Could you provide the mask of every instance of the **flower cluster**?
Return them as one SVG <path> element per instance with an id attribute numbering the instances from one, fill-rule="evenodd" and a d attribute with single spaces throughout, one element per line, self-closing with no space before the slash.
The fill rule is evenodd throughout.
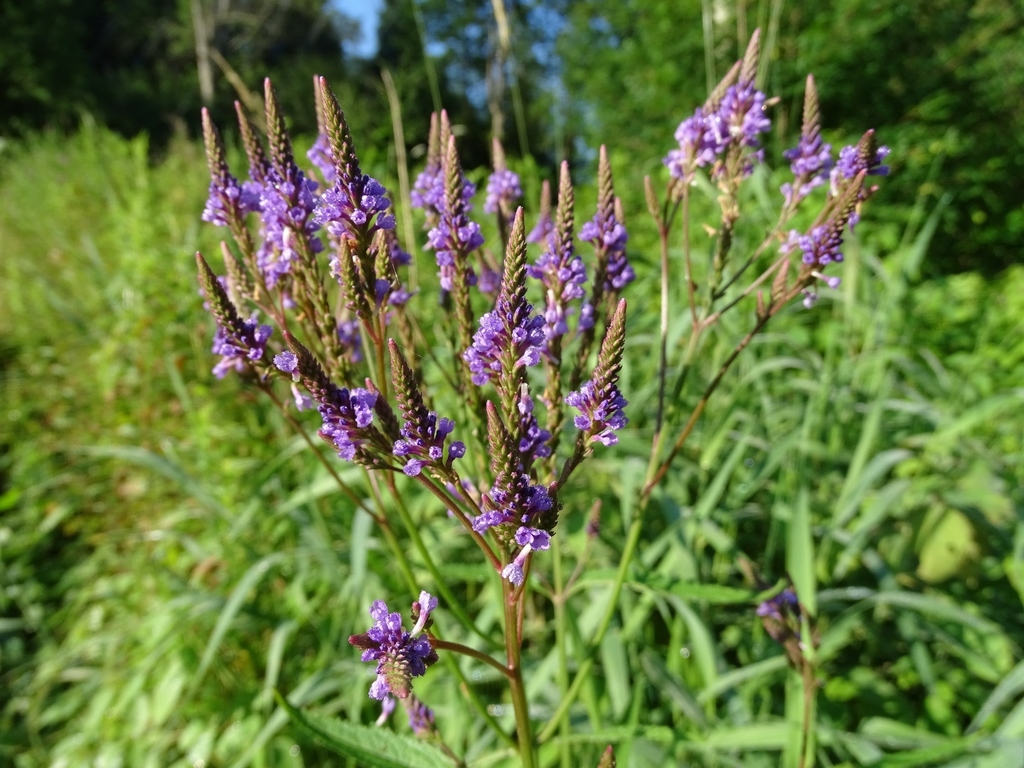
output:
<path id="1" fill-rule="evenodd" d="M 496 171 L 489 176 L 487 186 L 487 194 L 483 209 L 487 213 L 496 213 L 502 210 L 510 210 L 516 201 L 522 198 L 522 191 L 518 174 L 506 168 Z"/>
<path id="2" fill-rule="evenodd" d="M 608 446 L 618 443 L 616 431 L 625 427 L 628 423 L 628 419 L 624 414 L 623 410 L 628 403 L 614 384 L 600 391 L 593 381 L 587 381 L 576 391 L 568 393 L 565 398 L 565 403 L 581 412 L 573 418 L 575 426 L 586 434 L 588 440 L 593 440 Z"/>
<path id="3" fill-rule="evenodd" d="M 544 341 L 543 318 L 532 314 L 533 306 L 525 302 L 517 306 L 503 306 L 499 297 L 499 306 L 492 312 L 488 312 L 481 317 L 479 328 L 474 335 L 472 346 L 462 355 L 469 366 L 474 384 L 482 386 L 502 372 L 506 364 L 507 352 L 511 350 L 512 362 L 515 367 L 536 365 L 540 362 Z"/>
<path id="4" fill-rule="evenodd" d="M 547 239 L 547 247 L 534 265 L 527 266 L 527 274 L 541 282 L 544 288 L 545 301 L 544 318 L 544 333 L 550 354 L 552 340 L 568 333 L 567 317 L 574 311 L 569 302 L 583 299 L 586 272 L 582 259 L 576 255 L 573 240 L 573 192 L 567 163 L 562 164 L 557 220 L 552 233 Z M 625 270 L 630 268 L 616 261 L 617 272 L 613 280 L 624 285 Z M 616 222 L 615 227 L 621 231 L 623 239 L 622 255 L 624 260 L 625 229 Z M 589 222 L 587 226 L 592 226 L 595 222 Z"/>
<path id="5" fill-rule="evenodd" d="M 290 343 L 294 343 L 296 350 L 284 351 L 274 357 L 274 364 L 278 370 L 291 375 L 294 381 L 301 380 L 316 402 L 322 421 L 320 436 L 335 447 L 339 457 L 347 461 L 368 460 L 363 447 L 367 444 L 378 448 L 382 442 L 381 434 L 372 426 L 374 410 L 378 397 L 376 392 L 360 388 L 351 389 L 339 387 L 329 380 L 307 350 L 300 347 L 289 337 Z"/>
<path id="6" fill-rule="evenodd" d="M 247 368 L 247 362 L 261 359 L 273 330 L 271 326 L 259 324 L 255 315 L 250 319 L 242 321 L 242 327 L 236 332 L 232 332 L 219 325 L 212 344 L 212 352 L 222 357 L 213 369 L 213 373 L 218 379 L 223 378 L 232 370 L 241 373 Z"/>
<path id="7" fill-rule="evenodd" d="M 437 661 L 438 657 L 432 646 L 429 634 L 422 631 L 428 626 L 431 612 L 437 607 L 438 599 L 425 592 L 421 592 L 418 600 L 412 604 L 415 623 L 411 631 L 404 631 L 401 614 L 389 611 L 385 601 L 375 600 L 370 609 L 374 624 L 367 632 L 350 636 L 349 643 L 363 650 L 361 660 L 369 662 L 375 661 L 377 676 L 369 691 L 370 697 L 384 702 L 389 695 L 402 699 L 410 696 L 412 680 L 425 674 L 427 668 Z"/>
<path id="8" fill-rule="evenodd" d="M 744 156 L 742 163 L 737 170 L 740 176 L 749 175 L 755 162 L 763 161 L 763 150 L 760 145 L 760 135 L 770 129 L 770 121 L 766 114 L 766 96 L 754 86 L 759 48 L 759 33 L 755 32 L 750 41 L 743 62 L 733 67 L 705 103 L 679 125 L 675 133 L 678 148 L 670 151 L 664 159 L 672 177 L 690 184 L 697 169 L 715 164 L 714 176 L 722 172 L 725 167 L 720 162 L 731 149 L 736 157 Z"/>
<path id="9" fill-rule="evenodd" d="M 260 208 L 264 243 L 258 254 L 258 264 L 268 284 L 272 286 L 292 269 L 294 262 L 300 258 L 304 248 L 314 254 L 323 251 L 323 244 L 315 234 L 321 227 L 313 217 L 316 201 L 317 183 L 307 178 L 302 170 L 291 163 L 280 172 L 276 167 L 269 170 L 260 193 Z"/>
<path id="10" fill-rule="evenodd" d="M 395 456 L 409 457 L 402 471 L 409 476 L 417 476 L 427 464 L 441 464 L 444 456 L 444 444 L 447 438 L 454 430 L 456 424 L 449 418 L 438 418 L 437 413 L 430 411 L 422 421 L 407 421 L 401 429 L 402 439 L 395 441 L 393 451 Z M 466 446 L 460 441 L 454 441 L 448 448 L 447 467 L 451 467 L 452 460 L 465 456 Z"/>

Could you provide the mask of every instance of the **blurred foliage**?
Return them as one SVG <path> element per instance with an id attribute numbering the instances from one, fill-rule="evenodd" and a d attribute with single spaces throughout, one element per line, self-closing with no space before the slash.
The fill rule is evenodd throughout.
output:
<path id="1" fill-rule="evenodd" d="M 190 251 L 216 252 L 216 231 L 198 226 L 206 181 L 200 148 L 178 140 L 154 166 L 144 139 L 127 141 L 89 123 L 71 139 L 49 133 L 5 150 L 0 165 L 0 403 L 0 760 L 24 768 L 47 765 L 332 765 L 335 760 L 274 706 L 274 687 L 295 703 L 369 724 L 378 714 L 365 693 L 369 672 L 345 641 L 381 595 L 402 604 L 405 590 L 366 515 L 356 513 L 276 412 L 237 381 L 211 378 L 210 323 L 196 293 Z M 781 652 L 757 622 L 740 563 L 750 561 L 771 582 L 790 572 L 805 603 L 816 604 L 822 638 L 815 737 L 820 765 L 1016 766 L 1024 736 L 1024 430 L 1021 425 L 1024 367 L 1024 271 L 1012 268 L 996 281 L 974 273 L 921 281 L 942 208 L 930 207 L 883 261 L 869 219 L 849 246 L 842 287 L 809 312 L 795 306 L 749 349 L 703 417 L 689 449 L 650 509 L 638 562 L 593 676 L 572 712 L 579 765 L 595 764 L 604 743 L 615 742 L 620 765 L 793 766 L 800 694 Z M 657 314 L 636 301 L 622 381 L 633 423 L 619 446 L 600 455 L 586 481 L 568 487 L 557 545 L 568 569 L 586 564 L 565 608 L 580 639 L 593 633 L 621 550 L 631 484 L 649 447 L 656 395 Z M 454 587 L 488 632 L 496 620 L 493 588 L 465 558 L 466 542 L 428 498 L 411 494 L 410 507 Z M 440 664 L 417 686 L 452 744 L 491 749 L 453 676 Z M 537 719 L 542 722 L 559 700 L 550 607 L 541 590 L 526 616 L 536 640 L 525 655 Z M 636 214 L 630 220 L 638 283 L 627 292 L 634 298 L 657 293 L 651 224 Z M 758 174 L 735 247 L 744 248 L 773 213 L 766 201 L 779 175 Z M 702 358 L 700 376 L 712 374 L 746 319 L 734 313 L 717 329 Z M 462 666 L 486 704 L 499 706 L 501 689 L 478 664 Z M 366 170 L 393 184 L 389 156 L 365 152 Z M 604 502 L 600 537 L 588 542 L 584 525 L 593 500 Z M 593 190 L 579 190 L 580 219 L 593 209 Z M 435 618 L 454 640 L 460 632 L 442 609 Z M 537 190 L 537 172 L 520 163 L 525 188 Z M 681 338 L 686 316 L 672 317 L 669 339 Z M 432 272 L 429 255 L 420 255 L 421 276 Z M 583 643 L 568 645 L 573 670 Z M 558 757 L 555 740 L 542 753 L 548 762 Z M 357 470 L 338 464 L 348 480 L 359 482 Z M 418 305 L 424 325 L 435 310 Z M 431 577 L 413 560 L 425 588 Z"/>
<path id="2" fill-rule="evenodd" d="M 772 61 L 760 74 L 768 94 L 783 97 L 772 113 L 782 129 L 774 156 L 798 141 L 804 73 L 813 72 L 819 85 L 824 133 L 835 147 L 854 142 L 865 126 L 875 127 L 882 142 L 892 147 L 892 181 L 884 186 L 875 215 L 902 224 L 908 219 L 906 203 L 920 195 L 952 194 L 924 268 L 929 275 L 976 269 L 990 274 L 1019 261 L 1024 232 L 1024 110 L 1020 96 L 1024 88 L 1024 7 L 1012 0 L 892 2 L 888 0 L 835 0 L 810 4 L 765 0 L 718 3 L 637 0 L 613 4 L 580 0 L 569 5 L 568 28 L 558 43 L 567 90 L 580 97 L 575 112 L 576 129 L 594 144 L 611 137 L 633 157 L 651 158 L 645 173 L 671 148 L 671 133 L 736 58 L 752 28 L 760 26 Z"/>

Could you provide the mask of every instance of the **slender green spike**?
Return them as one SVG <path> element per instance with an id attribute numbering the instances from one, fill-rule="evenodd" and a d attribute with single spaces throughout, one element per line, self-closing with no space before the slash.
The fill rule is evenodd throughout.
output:
<path id="1" fill-rule="evenodd" d="M 739 83 L 744 86 L 753 84 L 756 78 L 760 54 L 760 29 L 755 29 L 749 41 L 742 63 L 741 71 L 739 77 Z"/>
<path id="2" fill-rule="evenodd" d="M 219 326 L 233 333 L 238 333 L 243 326 L 243 322 L 235 306 L 224 288 L 200 252 L 196 252 L 196 257 L 199 282 L 205 296 L 211 306 L 211 310 Z"/>
<path id="3" fill-rule="evenodd" d="M 609 322 L 606 334 L 601 346 L 593 376 L 595 391 L 602 392 L 617 381 L 621 366 L 625 340 L 626 300 L 621 298 Z"/>
<path id="4" fill-rule="evenodd" d="M 243 144 L 248 160 L 250 168 L 250 178 L 259 183 L 263 183 L 268 165 L 264 149 L 256 131 L 242 104 L 237 99 L 234 103 Z"/>
<path id="5" fill-rule="evenodd" d="M 208 109 L 203 107 L 201 111 L 205 152 L 210 173 L 212 179 L 224 181 L 229 173 L 224 146 L 221 136 L 210 116 Z"/>
<path id="6" fill-rule="evenodd" d="M 221 246 L 229 286 L 235 302 L 241 304 L 242 300 L 252 298 L 254 294 L 254 286 L 247 271 L 231 251 L 226 242 L 222 241 Z"/>
<path id="7" fill-rule="evenodd" d="M 323 98 L 320 83 L 321 76 L 314 74 L 313 79 L 314 100 L 318 129 L 318 133 L 325 136 L 327 132 L 323 117 L 324 109 Z"/>
<path id="8" fill-rule="evenodd" d="M 271 80 L 266 78 L 264 82 L 267 131 L 271 162 L 280 176 L 284 178 L 288 176 L 288 171 L 294 163 L 294 157 L 284 118 Z"/>
<path id="9" fill-rule="evenodd" d="M 513 473 L 518 453 L 517 448 L 496 407 L 491 401 L 487 401 L 486 406 L 488 447 L 491 454 L 491 466 L 496 486 L 503 481 L 507 484 Z"/>
<path id="10" fill-rule="evenodd" d="M 802 135 L 805 141 L 812 140 L 820 134 L 820 117 L 818 96 L 813 75 L 809 74 L 806 80 L 802 122 Z"/>
<path id="11" fill-rule="evenodd" d="M 426 162 L 428 167 L 438 165 L 442 162 L 441 153 L 441 145 L 439 129 L 439 117 L 437 112 L 431 113 L 427 147 L 428 145 Z"/>
<path id="12" fill-rule="evenodd" d="M 344 114 L 336 97 L 325 77 L 320 77 L 319 82 L 322 105 L 321 115 L 331 146 L 335 161 L 336 170 L 342 179 L 354 180 L 360 177 L 361 173 L 351 133 Z"/>
<path id="13" fill-rule="evenodd" d="M 428 412 L 414 374 L 400 350 L 397 343 L 393 339 L 389 339 L 388 344 L 390 356 L 392 376 L 392 381 L 399 407 L 406 421 L 411 422 L 416 425 L 423 425 L 427 424 Z"/>
<path id="14" fill-rule="evenodd" d="M 598 765 L 598 768 L 616 768 L 617 763 L 614 754 L 613 745 L 608 745 L 601 758 Z"/>
<path id="15" fill-rule="evenodd" d="M 598 213 L 603 218 L 609 218 L 614 212 L 614 201 L 615 195 L 612 171 L 606 147 L 602 144 L 599 151 L 598 182 Z"/>
<path id="16" fill-rule="evenodd" d="M 569 247 L 571 247 L 574 236 L 574 191 L 570 175 L 568 161 L 563 161 L 560 172 L 558 200 L 555 219 L 555 232 L 557 252 L 562 254 Z"/>

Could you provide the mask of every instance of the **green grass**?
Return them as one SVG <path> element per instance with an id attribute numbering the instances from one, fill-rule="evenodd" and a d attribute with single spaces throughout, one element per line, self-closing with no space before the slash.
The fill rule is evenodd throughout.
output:
<path id="1" fill-rule="evenodd" d="M 366 627 L 369 601 L 383 596 L 401 605 L 409 596 L 367 514 L 356 512 L 275 410 L 235 380 L 213 380 L 209 323 L 196 291 L 192 252 L 217 253 L 217 232 L 198 221 L 207 184 L 201 149 L 181 141 L 152 163 L 144 140 L 125 141 L 89 124 L 73 137 L 44 136 L 0 151 L 0 513 L 0 761 L 19 765 L 330 765 L 334 757 L 288 723 L 272 692 L 355 721 L 372 722 L 378 713 L 365 695 L 370 673 L 346 639 Z M 814 733 L 817 766 L 1013 766 L 1024 751 L 1024 269 L 990 282 L 969 274 L 923 284 L 915 279 L 930 237 L 930 202 L 915 233 L 870 232 L 870 211 L 850 246 L 841 288 L 810 311 L 791 307 L 740 357 L 648 511 L 640 551 L 591 678 L 571 711 L 573 764 L 596 765 L 603 744 L 615 742 L 620 766 L 798 766 L 801 682 L 759 624 L 740 563 L 750 560 L 770 583 L 790 574 L 805 605 L 819 613 L 819 682 Z M 640 279 L 631 288 L 630 334 L 621 388 L 630 400 L 631 429 L 568 488 L 557 542 L 568 574 L 586 551 L 584 572 L 566 608 L 571 672 L 601 618 L 650 443 L 656 387 L 657 306 L 656 248 L 628 167 L 617 176 L 627 203 Z M 446 578 L 486 634 L 500 625 L 500 612 L 467 544 L 429 498 L 413 494 L 409 508 Z M 441 663 L 416 685 L 451 744 L 471 758 L 502 748 L 467 704 L 450 669 Z M 552 606 L 541 595 L 531 604 L 526 662 L 534 717 L 542 727 L 561 698 Z M 697 372 L 710 377 L 750 320 L 741 311 L 727 318 L 704 346 Z M 503 686 L 478 665 L 460 665 L 483 704 L 502 705 Z M 583 526 L 594 499 L 602 500 L 602 535 L 588 548 Z M 438 623 L 455 640 L 466 633 L 442 609 Z M 545 765 L 559 764 L 558 735 L 540 752 Z M 669 337 L 679 339 L 687 319 L 682 302 Z M 587 217 L 593 194 L 580 190 L 578 220 Z M 414 575 L 429 589 L 432 577 L 413 555 Z M 682 394 L 681 411 L 700 395 L 696 380 Z M 342 476 L 361 487 L 360 473 L 338 463 Z M 509 728 L 507 702 L 491 713 Z"/>

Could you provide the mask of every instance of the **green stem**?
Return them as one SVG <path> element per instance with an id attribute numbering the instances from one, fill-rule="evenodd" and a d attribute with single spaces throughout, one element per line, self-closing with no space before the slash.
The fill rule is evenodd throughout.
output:
<path id="1" fill-rule="evenodd" d="M 455 653 L 457 653 L 471 657 L 491 666 L 507 677 L 509 676 L 509 671 L 507 667 L 492 657 L 483 652 L 463 644 L 444 640 L 437 637 L 432 637 L 431 642 L 431 646 L 436 649 L 446 650 Z"/>
<path id="2" fill-rule="evenodd" d="M 557 535 L 554 539 L 553 556 L 554 602 L 556 643 L 559 660 L 558 671 L 558 684 L 561 696 L 564 700 L 569 687 L 568 659 L 567 654 L 567 638 L 568 628 L 566 618 L 564 586 L 562 567 L 561 540 Z M 570 724 L 566 711 L 558 721 L 561 735 L 560 751 L 562 768 L 573 768 L 569 742 Z"/>
<path id="3" fill-rule="evenodd" d="M 518 741 L 522 768 L 536 768 L 536 760 L 525 687 L 522 675 L 520 653 L 520 639 L 518 629 L 518 603 L 512 600 L 513 589 L 511 584 L 502 579 L 505 622 L 505 637 L 511 698 L 515 715 Z"/>
<path id="4" fill-rule="evenodd" d="M 490 646 L 495 645 L 494 640 L 478 629 L 473 621 L 465 612 L 460 601 L 452 594 L 423 540 L 418 528 L 397 489 L 394 478 L 390 475 L 387 480 L 390 491 L 395 500 L 396 507 L 409 536 L 432 578 L 437 589 L 446 603 L 446 607 L 467 630 L 481 638 Z"/>

